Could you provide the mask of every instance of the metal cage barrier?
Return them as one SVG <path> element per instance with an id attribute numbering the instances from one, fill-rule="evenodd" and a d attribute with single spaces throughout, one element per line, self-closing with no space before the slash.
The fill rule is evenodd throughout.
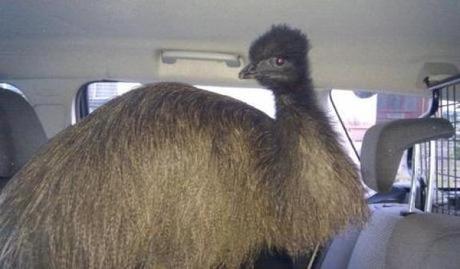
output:
<path id="1" fill-rule="evenodd" d="M 415 182 L 418 182 L 422 195 L 420 206 L 427 212 L 437 213 L 460 216 L 460 75 L 435 84 L 429 88 L 433 93 L 433 97 L 432 110 L 425 116 L 429 117 L 444 118 L 450 121 L 455 129 L 455 135 L 448 139 L 442 139 L 420 144 L 415 146 L 413 155 L 414 161 L 413 172 Z M 415 183 L 412 186 L 411 196 L 415 196 L 414 192 L 415 188 Z"/>

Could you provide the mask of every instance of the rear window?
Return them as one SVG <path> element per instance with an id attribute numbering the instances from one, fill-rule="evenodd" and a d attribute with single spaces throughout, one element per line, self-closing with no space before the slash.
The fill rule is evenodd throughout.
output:
<path id="1" fill-rule="evenodd" d="M 77 114 L 82 118 L 86 116 L 110 100 L 127 92 L 142 86 L 142 83 L 124 82 L 108 82 L 105 81 L 89 83 L 83 88 L 78 100 L 80 104 L 77 107 Z M 232 97 L 248 104 L 264 112 L 273 118 L 275 114 L 274 98 L 271 91 L 259 88 L 249 88 L 223 87 L 196 85 L 199 88 L 208 91 L 214 92 Z"/>

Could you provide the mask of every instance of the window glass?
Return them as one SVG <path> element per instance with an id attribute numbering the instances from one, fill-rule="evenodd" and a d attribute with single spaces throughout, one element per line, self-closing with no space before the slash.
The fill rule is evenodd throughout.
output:
<path id="1" fill-rule="evenodd" d="M 360 151 L 363 138 L 367 129 L 376 124 L 396 119 L 417 118 L 427 111 L 430 105 L 429 98 L 417 96 L 413 96 L 394 94 L 386 94 L 358 91 L 340 90 L 334 89 L 331 93 L 331 97 L 337 109 L 337 112 L 342 120 L 355 148 Z"/>
<path id="2" fill-rule="evenodd" d="M 275 115 L 274 98 L 271 92 L 267 90 L 258 88 L 240 88 L 226 87 L 204 86 L 197 86 L 198 88 L 209 91 L 214 92 L 233 97 L 259 109 L 272 117 Z M 87 98 L 88 112 L 91 113 L 97 108 L 113 98 L 143 85 L 139 83 L 117 82 L 95 82 L 89 84 L 86 89 L 87 91 Z"/>
<path id="3" fill-rule="evenodd" d="M 357 153 L 360 153 L 362 143 L 365 132 L 372 126 L 376 124 L 396 119 L 415 118 L 419 117 L 429 109 L 430 103 L 430 99 L 426 97 L 392 94 L 373 93 L 364 91 L 355 91 L 335 89 L 331 91 L 331 99 L 335 106 L 338 114 L 340 117 Z M 410 180 L 410 175 L 406 163 L 406 154 L 404 154 L 396 181 Z"/>
<path id="4" fill-rule="evenodd" d="M 227 87 L 203 86 L 197 86 L 198 88 L 213 92 L 229 96 L 244 102 L 264 112 L 268 115 L 273 118 L 275 117 L 275 106 L 274 97 L 271 91 L 265 89 L 259 88 L 249 88 Z"/>
<path id="5" fill-rule="evenodd" d="M 91 113 L 97 108 L 115 97 L 123 94 L 142 85 L 142 84 L 138 83 L 126 82 L 95 82 L 89 84 L 86 89 L 87 91 L 87 98 L 88 112 Z"/>

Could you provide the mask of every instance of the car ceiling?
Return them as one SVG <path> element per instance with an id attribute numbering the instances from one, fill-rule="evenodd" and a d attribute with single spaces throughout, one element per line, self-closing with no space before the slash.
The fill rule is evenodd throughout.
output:
<path id="1" fill-rule="evenodd" d="M 57 78 L 116 79 L 145 81 L 160 80 L 176 80 L 213 85 L 244 85 L 237 77 L 238 68 L 230 68 L 221 63 L 198 61 L 181 61 L 174 65 L 167 65 L 160 62 L 159 53 L 162 49 L 173 49 L 227 52 L 241 55 L 246 59 L 248 46 L 253 39 L 273 24 L 286 23 L 301 29 L 308 34 L 312 45 L 310 56 L 316 86 L 320 88 L 337 88 L 404 91 L 413 92 L 421 91 L 420 73 L 443 73 L 437 69 L 426 71 L 423 67 L 434 63 L 441 69 L 446 66 L 455 71 L 460 65 L 460 0 L 408 0 L 400 1 L 378 0 L 317 0 L 313 1 L 299 0 L 260 0 L 207 1 L 151 0 L 106 0 L 52 1 L 0 0 L 0 80 L 39 78 Z"/>

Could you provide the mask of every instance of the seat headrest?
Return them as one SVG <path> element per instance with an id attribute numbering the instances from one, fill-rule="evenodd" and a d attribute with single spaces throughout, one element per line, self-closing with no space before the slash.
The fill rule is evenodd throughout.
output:
<path id="1" fill-rule="evenodd" d="M 14 92 L 0 88 L 0 178 L 7 179 L 13 176 L 32 156 L 40 146 L 47 142 L 47 138 L 43 128 L 32 106 L 20 95 Z"/>
<path id="2" fill-rule="evenodd" d="M 405 150 L 411 147 L 415 144 L 437 139 L 442 138 L 448 138 L 455 134 L 455 129 L 448 120 L 440 118 L 423 118 L 419 119 L 407 119 L 397 120 L 375 125 L 369 129 L 365 134 L 361 150 L 361 170 L 363 181 L 371 188 L 378 192 L 388 192 L 393 185 L 402 156 Z"/>

